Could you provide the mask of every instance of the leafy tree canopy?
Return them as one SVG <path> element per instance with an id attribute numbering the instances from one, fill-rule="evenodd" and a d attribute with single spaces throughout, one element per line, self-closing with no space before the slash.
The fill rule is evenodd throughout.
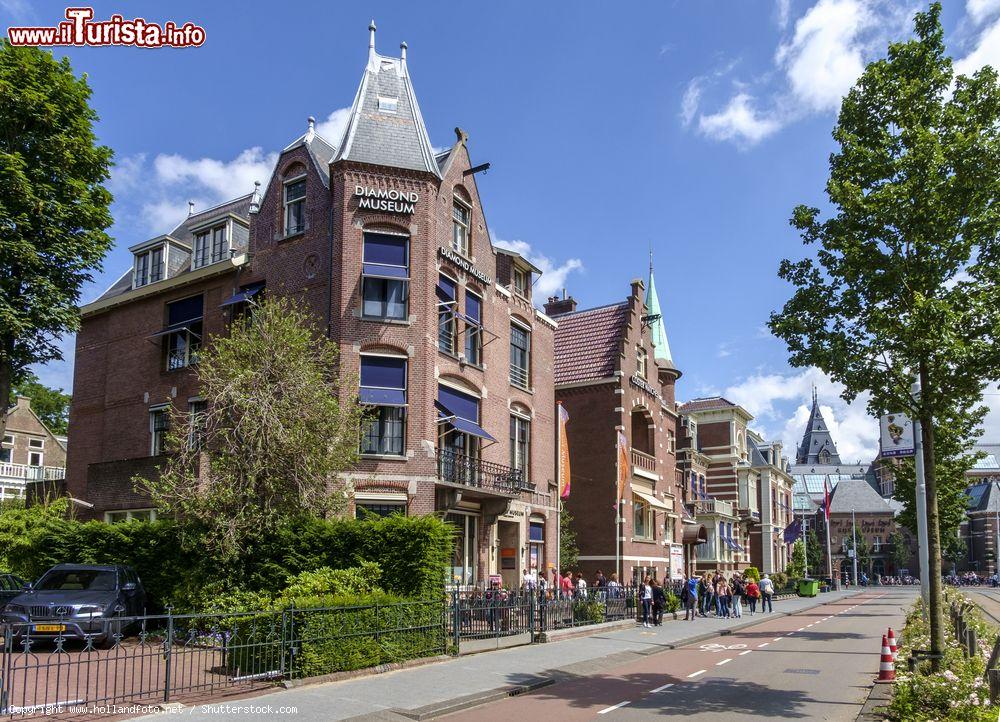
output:
<path id="1" fill-rule="evenodd" d="M 35 374 L 27 371 L 14 386 L 9 403 L 14 404 L 17 396 L 25 396 L 31 400 L 31 408 L 52 432 L 57 435 L 66 435 L 68 428 L 68 416 L 71 397 L 60 389 L 55 389 L 42 384 Z"/>

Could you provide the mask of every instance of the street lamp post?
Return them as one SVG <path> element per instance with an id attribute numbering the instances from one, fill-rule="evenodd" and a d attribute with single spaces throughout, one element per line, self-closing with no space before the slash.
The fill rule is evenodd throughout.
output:
<path id="1" fill-rule="evenodd" d="M 857 563 L 857 539 L 855 517 L 855 510 L 852 506 L 852 525 L 853 571 L 854 585 L 859 586 Z"/>

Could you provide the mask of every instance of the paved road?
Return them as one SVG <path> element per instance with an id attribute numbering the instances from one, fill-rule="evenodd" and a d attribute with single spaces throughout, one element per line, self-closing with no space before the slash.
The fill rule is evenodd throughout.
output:
<path id="1" fill-rule="evenodd" d="M 860 712 L 878 668 L 881 636 L 890 625 L 898 629 L 917 592 L 914 588 L 883 587 L 788 617 L 778 618 L 733 634 L 653 656 L 606 671 L 563 681 L 530 693 L 448 717 L 471 720 L 598 719 L 602 722 L 648 718 L 654 715 L 679 715 L 700 719 L 733 719 L 734 715 L 751 718 L 854 720 Z"/>

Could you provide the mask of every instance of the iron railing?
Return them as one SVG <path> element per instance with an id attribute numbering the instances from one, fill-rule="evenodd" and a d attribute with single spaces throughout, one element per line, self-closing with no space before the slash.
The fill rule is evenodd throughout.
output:
<path id="1" fill-rule="evenodd" d="M 438 475 L 441 480 L 504 495 L 518 495 L 525 487 L 524 473 L 519 470 L 442 447 L 438 447 L 437 454 Z"/>
<path id="2" fill-rule="evenodd" d="M 0 658 L 0 715 L 29 717 L 104 711 L 114 706 L 208 699 L 221 694 L 245 693 L 274 684 L 277 680 L 302 678 L 440 654 L 447 652 L 446 601 L 442 599 L 385 604 L 213 614 L 163 615 L 85 619 L 70 617 L 47 620 L 43 623 L 5 623 L 0 626 L 4 641 Z"/>

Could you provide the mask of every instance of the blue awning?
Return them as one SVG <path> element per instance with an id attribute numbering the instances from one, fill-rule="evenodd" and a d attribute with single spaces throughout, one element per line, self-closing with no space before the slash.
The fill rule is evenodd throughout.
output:
<path id="1" fill-rule="evenodd" d="M 251 299 L 263 289 L 265 284 L 262 282 L 251 284 L 243 288 L 238 292 L 220 304 L 220 308 L 235 304 L 245 302 Z"/>
<path id="2" fill-rule="evenodd" d="M 371 263 L 363 263 L 363 275 L 367 277 L 407 280 L 408 276 L 408 268 L 399 266 L 377 264 Z"/>
<path id="3" fill-rule="evenodd" d="M 447 422 L 458 431 L 491 441 L 496 442 L 496 439 L 487 432 L 477 423 L 454 413 L 438 401 L 434 403 L 439 413 L 438 418 L 439 422 Z"/>
<path id="4" fill-rule="evenodd" d="M 389 406 L 406 406 L 405 391 L 401 389 L 379 388 L 375 388 L 361 387 L 359 391 L 359 399 L 362 404 L 370 405 Z"/>

